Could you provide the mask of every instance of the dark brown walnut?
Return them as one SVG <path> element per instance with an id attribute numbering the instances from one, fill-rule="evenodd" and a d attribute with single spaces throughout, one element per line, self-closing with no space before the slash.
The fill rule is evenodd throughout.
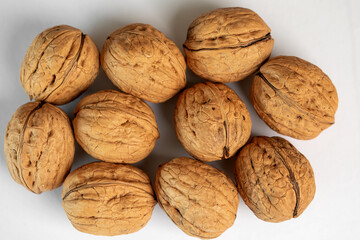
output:
<path id="1" fill-rule="evenodd" d="M 335 118 L 335 114 L 338 104 L 338 96 L 335 88 L 328 76 L 318 67 L 306 61 L 296 57 L 286 56 L 280 56 L 271 59 L 261 67 L 252 84 L 251 91 L 251 101 L 259 117 L 263 119 L 268 126 L 278 133 L 304 140 L 312 139 L 316 137 L 325 129 L 334 124 Z"/>
<path id="2" fill-rule="evenodd" d="M 5 137 L 4 150 L 8 168 L 13 179 L 30 191 L 39 194 L 45 191 L 49 191 L 58 187 L 62 184 L 72 165 L 75 150 L 73 134 L 70 121 L 67 115 L 60 109 L 48 103 L 44 103 L 38 101 L 27 103 L 19 107 L 13 115 L 7 126 Z"/>
<path id="3" fill-rule="evenodd" d="M 239 201 L 237 190 L 231 179 L 219 170 L 199 161 L 184 157 L 176 158 L 171 161 L 160 166 L 156 174 L 155 187 L 156 194 L 159 204 L 175 224 L 188 235 L 204 239 L 215 238 L 219 236 L 227 229 L 232 226 L 235 220 Z"/>
<path id="4" fill-rule="evenodd" d="M 128 163 L 134 163 L 143 159 L 151 152 L 155 145 L 156 140 L 159 138 L 159 134 L 156 121 L 155 116 L 151 108 L 142 100 L 134 96 L 113 90 L 103 90 L 85 97 L 81 100 L 74 111 L 75 117 L 73 122 L 75 137 L 77 141 L 87 153 L 96 158 L 107 162 Z"/>
<path id="5" fill-rule="evenodd" d="M 172 97 L 186 85 L 186 74 L 185 76 L 186 65 L 185 60 L 181 52 L 175 44 L 162 33 L 150 25 L 139 23 L 128 25 L 113 32 L 106 40 L 101 53 L 101 64 L 106 74 L 115 85 L 120 89 L 125 92 L 154 103 L 164 102 Z"/>
<path id="6" fill-rule="evenodd" d="M 76 98 L 92 84 L 99 71 L 99 53 L 96 46 L 89 36 L 84 34 L 78 29 L 65 25 L 61 25 L 47 29 L 41 33 L 34 39 L 25 56 L 21 67 L 20 78 L 22 84 L 26 92 L 32 99 L 49 102 L 55 104 L 64 104 L 69 102 Z"/>
<path id="7" fill-rule="evenodd" d="M 62 204 L 67 216 L 74 227 L 79 231 L 95 235 L 102 235 L 109 236 L 132 233 L 137 231 L 144 227 L 150 219 L 156 202 L 149 178 L 143 171 L 130 165 L 100 162 L 94 162 L 83 166 L 70 173 L 64 183 L 62 195 Z"/>
<path id="8" fill-rule="evenodd" d="M 235 177 L 240 195 L 244 201 L 257 217 L 265 221 L 272 222 L 280 222 L 298 217 L 308 206 L 314 197 L 315 193 L 315 182 L 313 170 L 309 162 L 294 146 L 284 139 L 279 137 L 254 137 L 251 142 L 244 147 L 239 154 L 235 164 Z"/>
<path id="9" fill-rule="evenodd" d="M 198 159 L 204 161 L 211 161 L 230 158 L 246 143 L 250 136 L 251 132 L 251 121 L 249 113 L 245 105 L 233 90 L 221 83 L 215 84 L 208 82 L 200 83 L 191 88 L 185 90 L 179 97 L 175 110 L 175 128 L 177 136 L 179 140 L 189 154 Z"/>
<path id="10" fill-rule="evenodd" d="M 275 41 L 271 38 L 270 29 L 262 19 L 254 12 L 249 9 L 236 7 L 234 8 L 220 8 L 203 14 L 191 23 L 188 30 L 186 42 L 184 44 L 184 48 L 187 64 L 194 73 L 199 76 L 206 79 L 217 82 L 230 82 L 242 80 L 257 70 L 260 66 L 270 55 Z"/>

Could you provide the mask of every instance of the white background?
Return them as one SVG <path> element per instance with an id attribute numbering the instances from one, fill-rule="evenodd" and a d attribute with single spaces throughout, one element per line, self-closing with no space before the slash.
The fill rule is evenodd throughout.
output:
<path id="1" fill-rule="evenodd" d="M 314 169 L 317 189 L 314 200 L 300 218 L 277 224 L 264 222 L 256 218 L 244 203 L 240 201 L 237 218 L 233 226 L 218 239 L 357 239 L 360 234 L 360 94 L 360 1 L 327 1 L 323 0 L 275 1 L 186 0 L 172 1 L 141 1 L 137 0 L 123 1 L 78 1 L 74 0 L 50 1 L 13 1 L 0 1 L 0 145 L 3 146 L 3 138 L 7 123 L 17 108 L 30 100 L 20 84 L 19 73 L 22 60 L 28 47 L 35 36 L 46 28 L 61 24 L 68 24 L 80 29 L 92 38 L 100 50 L 104 41 L 112 31 L 127 24 L 140 22 L 152 24 L 175 42 L 180 48 L 185 40 L 188 24 L 202 13 L 219 7 L 238 6 L 250 8 L 259 14 L 271 28 L 275 44 L 272 56 L 285 55 L 295 55 L 318 65 L 332 80 L 337 89 L 339 98 L 339 106 L 336 116 L 336 123 L 313 140 L 305 141 L 286 138 L 308 158 Z M 72 227 L 61 206 L 61 187 L 53 191 L 35 195 L 13 181 L 7 169 L 3 151 L 0 151 L 0 239 L 105 239 L 79 232 Z M 161 104 L 150 104 L 155 111 L 161 136 L 150 156 L 135 165 L 147 172 L 153 182 L 157 166 L 178 156 L 188 156 L 177 139 L 173 127 L 173 113 L 177 95 L 173 99 Z M 115 237 L 112 239 L 192 239 L 177 228 L 157 204 L 154 210 L 152 218 L 146 226 L 137 233 Z M 252 135 L 277 135 L 259 119 L 249 101 L 249 90 L 252 79 L 248 79 L 228 85 L 236 91 L 246 104 L 250 112 L 253 123 Z M 80 98 L 102 89 L 115 88 L 102 71 L 93 84 Z M 89 156 L 77 145 L 73 169 L 96 160 Z M 212 163 L 211 165 L 223 170 L 233 178 L 233 167 L 234 159 Z M 79 99 L 61 107 L 72 118 L 74 109 Z M 188 87 L 201 80 L 188 70 Z"/>

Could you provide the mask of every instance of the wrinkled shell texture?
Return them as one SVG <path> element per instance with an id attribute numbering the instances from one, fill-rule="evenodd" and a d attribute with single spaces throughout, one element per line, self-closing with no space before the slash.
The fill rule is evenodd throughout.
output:
<path id="1" fill-rule="evenodd" d="M 319 135 L 321 131 L 327 128 L 333 124 L 335 120 L 335 115 L 338 105 L 338 98 L 336 89 L 327 75 L 318 67 L 306 61 L 296 57 L 284 56 L 280 56 L 271 59 L 260 68 L 260 72 L 255 77 L 251 89 L 251 101 L 259 117 L 263 119 L 267 125 L 277 132 L 295 138 L 305 140 L 312 139 Z"/>
<path id="2" fill-rule="evenodd" d="M 307 159 L 292 145 L 284 139 L 279 137 L 254 137 L 251 142 L 244 147 L 240 152 L 235 164 L 235 177 L 239 192 L 244 201 L 259 219 L 270 222 L 281 222 L 298 216 L 303 212 L 313 199 L 315 194 L 315 183 L 314 174 L 311 166 Z"/>
<path id="3" fill-rule="evenodd" d="M 64 25 L 60 25 L 48 29 L 39 34 L 33 41 L 25 56 L 21 67 L 20 78 L 22 84 L 26 92 L 32 99 L 49 102 L 55 104 L 64 104 L 69 102 L 77 97 L 91 85 L 99 72 L 99 53 L 97 48 L 89 36 L 85 35 L 78 29 Z"/>
<path id="4" fill-rule="evenodd" d="M 239 198 L 236 188 L 231 179 L 219 170 L 199 161 L 192 159 L 183 157 L 181 158 L 176 158 L 171 161 L 160 166 L 157 172 L 155 183 L 155 191 L 159 204 L 175 224 L 188 235 L 204 239 L 209 238 L 215 238 L 222 234 L 225 230 L 232 226 L 235 219 L 239 202 Z"/>
<path id="5" fill-rule="evenodd" d="M 48 103 L 42 103 L 37 101 L 27 103 L 19 107 L 13 115 L 6 129 L 5 138 L 4 150 L 8 168 L 13 179 L 18 183 L 22 185 L 30 191 L 38 194 L 45 191 L 49 191 L 58 187 L 62 184 L 72 165 L 75 150 L 74 139 L 70 121 L 67 115 L 60 109 Z"/>
<path id="6" fill-rule="evenodd" d="M 246 143 L 250 136 L 251 132 L 251 121 L 249 113 L 245 105 L 235 92 L 224 84 L 207 82 L 200 83 L 191 88 L 187 89 L 180 95 L 176 106 L 174 118 L 175 118 L 175 129 L 179 140 L 189 154 L 198 159 L 204 161 L 211 161 L 230 158 Z"/>
<path id="7" fill-rule="evenodd" d="M 104 235 L 109 236 L 132 233 L 137 231 L 144 227 L 150 219 L 156 202 L 149 178 L 143 171 L 130 165 L 100 162 L 94 162 L 83 166 L 70 173 L 64 183 L 62 195 L 62 204 L 65 211 L 73 226 L 79 231 L 96 235 Z"/>
<path id="8" fill-rule="evenodd" d="M 241 80 L 245 78 L 256 71 L 265 60 L 270 56 L 274 42 L 270 34 L 270 29 L 262 19 L 254 12 L 245 8 L 220 8 L 203 14 L 191 23 L 188 30 L 186 42 L 184 44 L 184 49 L 188 66 L 196 75 L 209 80 L 219 82 L 231 82 Z"/>
<path id="9" fill-rule="evenodd" d="M 129 25 L 119 29 L 113 32 L 106 41 L 101 52 L 101 64 L 104 71 L 111 81 L 120 89 L 125 92 L 154 103 L 164 102 L 172 97 L 186 85 L 186 74 L 185 76 L 186 65 L 185 60 L 181 52 L 175 44 L 162 33 L 150 25 L 137 23 Z"/>
<path id="10" fill-rule="evenodd" d="M 96 158 L 107 162 L 128 163 L 134 163 L 143 159 L 151 152 L 155 145 L 156 140 L 159 138 L 159 134 L 156 121 L 155 116 L 151 108 L 145 102 L 138 98 L 131 95 L 112 90 L 103 90 L 88 96 L 82 99 L 77 106 L 74 112 L 75 116 L 73 122 L 75 137 L 77 141 L 87 153 Z"/>

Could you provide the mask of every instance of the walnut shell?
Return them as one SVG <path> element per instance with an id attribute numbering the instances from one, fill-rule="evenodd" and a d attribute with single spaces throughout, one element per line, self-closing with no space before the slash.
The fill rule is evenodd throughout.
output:
<path id="1" fill-rule="evenodd" d="M 64 104 L 69 102 L 76 98 L 92 84 L 99 71 L 99 53 L 96 46 L 89 36 L 84 34 L 78 29 L 65 25 L 61 25 L 47 29 L 41 33 L 34 39 L 25 56 L 21 67 L 20 78 L 22 84 L 26 92 L 32 99 L 49 102 L 55 104 Z"/>
<path id="2" fill-rule="evenodd" d="M 318 67 L 306 61 L 296 57 L 284 56 L 280 56 L 271 59 L 261 67 L 259 72 L 255 77 L 251 89 L 251 101 L 259 117 L 264 120 L 266 124 L 276 132 L 295 138 L 305 140 L 312 139 L 319 135 L 321 131 L 327 128 L 333 124 L 335 120 L 334 116 L 338 105 L 338 99 L 336 89 L 326 74 Z"/>
<path id="3" fill-rule="evenodd" d="M 313 170 L 309 162 L 294 146 L 284 139 L 279 137 L 254 137 L 251 142 L 244 147 L 239 154 L 235 164 L 235 177 L 240 195 L 244 201 L 257 217 L 265 221 L 272 222 L 279 222 L 298 217 L 303 212 L 313 199 L 315 194 L 315 182 Z"/>
<path id="4" fill-rule="evenodd" d="M 98 162 L 94 162 L 83 166 L 70 173 L 64 183 L 62 194 L 62 205 L 72 225 L 78 230 L 89 234 L 111 236 L 136 232 L 145 226 L 150 219 L 156 202 L 149 178 L 143 171 L 133 166 L 112 163 Z"/>
<path id="5" fill-rule="evenodd" d="M 270 34 L 270 29 L 262 19 L 254 12 L 249 9 L 236 7 L 234 8 L 220 8 L 203 14 L 191 23 L 188 30 L 186 42 L 184 44 L 184 48 L 187 64 L 192 71 L 197 75 L 206 79 L 217 82 L 230 82 L 242 80 L 256 71 L 265 60 L 270 56 L 274 42 Z"/>
<path id="6" fill-rule="evenodd" d="M 150 25 L 137 23 L 128 25 L 113 32 L 107 39 L 104 44 L 101 54 L 101 64 L 104 71 L 111 81 L 120 89 L 125 92 L 154 103 L 164 102 L 172 97 L 186 85 L 186 64 L 183 55 L 176 45 L 162 33 Z"/>
<path id="7" fill-rule="evenodd" d="M 67 115 L 60 109 L 48 103 L 44 103 L 38 101 L 27 103 L 19 107 L 13 115 L 7 126 L 5 137 L 4 150 L 8 168 L 13 179 L 30 191 L 39 194 L 45 191 L 49 191 L 58 187 L 62 184 L 72 165 L 75 150 L 74 139 L 70 121 Z"/>
<path id="8" fill-rule="evenodd" d="M 227 229 L 232 226 L 235 221 L 239 200 L 236 188 L 231 179 L 219 170 L 199 161 L 184 157 L 174 159 L 160 166 L 156 174 L 155 187 L 156 195 L 160 206 L 177 226 L 188 235 L 200 238 L 215 238 L 221 235 Z"/>
<path id="9" fill-rule="evenodd" d="M 235 92 L 224 84 L 207 82 L 200 83 L 191 88 L 185 90 L 179 97 L 175 110 L 175 128 L 177 136 L 179 140 L 189 154 L 198 159 L 204 161 L 211 161 L 230 158 L 246 143 L 250 136 L 251 132 L 251 121 L 249 113 L 245 105 Z"/>
<path id="10" fill-rule="evenodd" d="M 155 116 L 151 108 L 142 100 L 129 94 L 121 93 L 114 90 L 104 90 L 87 96 L 80 101 L 74 111 L 75 117 L 73 122 L 75 137 L 77 141 L 87 153 L 96 158 L 107 162 L 126 163 L 134 163 L 140 161 L 150 154 L 155 145 L 156 140 L 159 138 L 159 134 L 156 121 Z"/>

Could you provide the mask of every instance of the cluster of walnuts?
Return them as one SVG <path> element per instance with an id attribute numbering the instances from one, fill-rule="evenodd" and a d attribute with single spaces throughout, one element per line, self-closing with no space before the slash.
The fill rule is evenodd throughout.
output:
<path id="1" fill-rule="evenodd" d="M 74 27 L 62 25 L 45 30 L 34 39 L 25 56 L 21 69 L 20 80 L 27 94 L 34 100 L 19 107 L 7 125 L 4 148 L 9 171 L 14 180 L 32 192 L 39 193 L 57 188 L 63 183 L 62 205 L 73 226 L 80 231 L 97 235 L 115 235 L 132 233 L 144 227 L 151 217 L 153 209 L 157 202 L 176 225 L 187 234 L 200 238 L 216 238 L 232 225 L 236 216 L 240 196 L 259 219 L 271 222 L 280 222 L 299 216 L 311 202 L 315 193 L 314 173 L 308 160 L 288 141 L 280 137 L 255 137 L 249 142 L 252 123 L 246 106 L 236 93 L 223 83 L 242 80 L 255 73 L 251 89 L 251 101 L 260 118 L 276 132 L 298 139 L 312 139 L 333 123 L 338 101 L 336 90 L 329 77 L 314 65 L 297 57 L 281 56 L 269 59 L 274 43 L 269 27 L 255 12 L 244 8 L 223 8 L 204 13 L 190 24 L 184 46 L 186 60 L 178 47 L 160 31 L 148 24 L 132 24 L 116 30 L 106 40 L 100 54 L 90 37 Z M 177 137 L 187 152 L 196 159 L 179 157 L 159 166 L 153 189 L 149 178 L 145 172 L 131 165 L 146 158 L 154 147 L 159 134 L 154 112 L 144 100 L 156 103 L 166 102 L 186 86 L 186 65 L 197 75 L 209 81 L 198 84 L 181 92 L 176 105 L 174 116 Z M 85 97 L 75 106 L 73 123 L 57 105 L 68 103 L 80 95 L 92 84 L 101 66 L 108 77 L 121 91 L 103 90 Z M 102 161 L 84 165 L 70 173 L 75 151 L 75 139 L 88 154 Z M 234 168 L 236 185 L 226 174 L 203 162 L 228 159 L 238 153 Z"/>

